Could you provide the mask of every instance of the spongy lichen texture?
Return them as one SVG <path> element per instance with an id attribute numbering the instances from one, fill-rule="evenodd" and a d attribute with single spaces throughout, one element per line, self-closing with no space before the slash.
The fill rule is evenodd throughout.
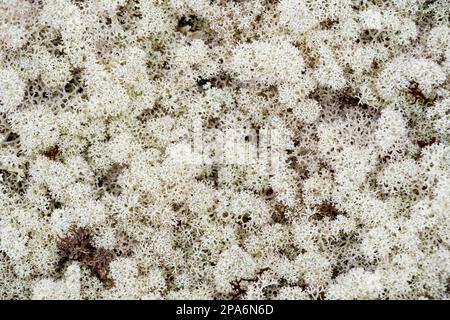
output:
<path id="1" fill-rule="evenodd" d="M 0 297 L 4 299 L 448 299 L 450 272 L 450 16 L 448 0 L 5 0 L 0 0 Z M 218 144 L 220 133 L 245 129 L 282 133 L 272 150 L 277 154 L 276 166 L 268 167 L 269 161 L 203 161 L 205 155 L 189 152 L 189 139 L 200 124 L 204 141 Z M 245 155 L 256 144 L 248 135 L 237 153 Z"/>

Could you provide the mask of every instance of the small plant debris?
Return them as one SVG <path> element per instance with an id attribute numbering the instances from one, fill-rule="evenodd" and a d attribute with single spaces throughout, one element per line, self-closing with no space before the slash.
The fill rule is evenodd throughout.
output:
<path id="1" fill-rule="evenodd" d="M 238 299 L 247 293 L 247 289 L 242 286 L 243 282 L 255 282 L 259 280 L 263 273 L 269 270 L 271 268 L 267 267 L 266 267 L 261 269 L 257 272 L 253 278 L 241 278 L 232 282 L 231 281 L 231 285 L 233 290 L 232 300 L 236 300 Z"/>
<path id="2" fill-rule="evenodd" d="M 58 155 L 60 151 L 58 146 L 54 146 L 49 150 L 47 150 L 44 154 L 47 158 L 51 160 L 55 160 Z"/>
<path id="3" fill-rule="evenodd" d="M 413 96 L 415 100 L 414 101 L 415 104 L 417 101 L 421 101 L 422 102 L 426 105 L 430 104 L 430 103 L 434 102 L 434 99 L 431 99 L 425 96 L 421 90 L 419 88 L 419 84 L 416 82 L 411 82 L 409 87 L 407 88 L 407 92 Z"/>
<path id="4" fill-rule="evenodd" d="M 89 229 L 75 226 L 72 226 L 69 230 L 69 235 L 63 238 L 59 238 L 57 245 L 59 252 L 63 259 L 68 259 L 78 261 L 88 267 L 97 277 L 101 281 L 107 286 L 110 287 L 114 284 L 109 277 L 109 266 L 114 257 L 113 251 L 104 249 L 97 249 L 92 243 L 92 235 Z"/>
<path id="5" fill-rule="evenodd" d="M 332 203 L 328 202 L 324 202 L 318 206 L 318 209 L 320 216 L 324 217 L 328 217 L 333 220 L 340 214 L 342 214 Z"/>

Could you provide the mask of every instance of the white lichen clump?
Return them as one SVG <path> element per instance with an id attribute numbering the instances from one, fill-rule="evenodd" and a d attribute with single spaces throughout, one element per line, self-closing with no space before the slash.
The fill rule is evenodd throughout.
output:
<path id="1" fill-rule="evenodd" d="M 0 298 L 5 299 L 450 299 L 450 33 L 448 1 L 324 0 L 317 1 L 295 0 L 0 0 Z"/>

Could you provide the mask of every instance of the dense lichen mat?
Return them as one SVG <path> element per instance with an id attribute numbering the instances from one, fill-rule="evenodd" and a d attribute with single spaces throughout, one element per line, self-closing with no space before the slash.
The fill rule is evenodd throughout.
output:
<path id="1" fill-rule="evenodd" d="M 450 271 L 450 16 L 448 0 L 85 0 L 0 0 L 0 295 L 4 299 L 448 299 Z"/>

